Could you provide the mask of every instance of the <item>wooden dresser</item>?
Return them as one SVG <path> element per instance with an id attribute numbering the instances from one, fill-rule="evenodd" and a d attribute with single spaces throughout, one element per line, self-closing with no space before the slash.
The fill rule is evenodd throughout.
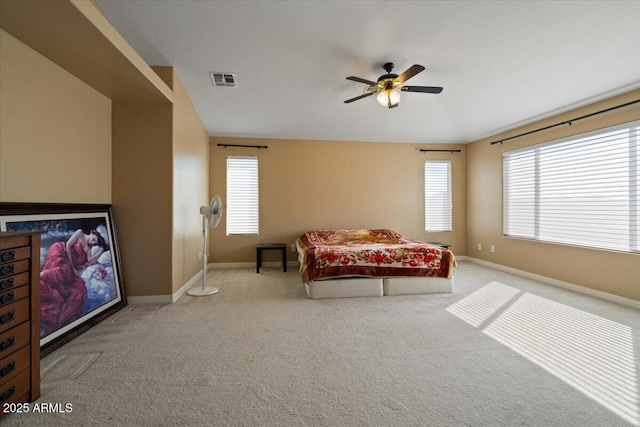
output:
<path id="1" fill-rule="evenodd" d="M 0 232 L 0 405 L 5 403 L 32 402 L 40 396 L 40 349 L 39 328 L 40 320 L 39 293 L 40 233 L 20 232 Z M 0 409 L 0 419 L 4 415 Z"/>

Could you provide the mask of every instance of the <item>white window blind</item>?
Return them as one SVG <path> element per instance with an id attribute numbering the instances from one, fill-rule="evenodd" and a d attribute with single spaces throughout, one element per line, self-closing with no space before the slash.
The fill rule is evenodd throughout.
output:
<path id="1" fill-rule="evenodd" d="M 451 231 L 452 227 L 452 205 L 451 182 L 451 161 L 447 160 L 425 160 L 425 230 L 429 232 L 447 231 Z"/>
<path id="2" fill-rule="evenodd" d="M 639 237 L 640 210 L 638 206 L 640 198 L 639 173 L 640 169 L 640 154 L 638 138 L 640 121 L 622 125 L 543 144 L 503 153 L 504 235 L 509 236 L 527 238 L 548 242 L 630 252 L 640 252 Z"/>
<path id="3" fill-rule="evenodd" d="M 257 156 L 227 156 L 227 186 L 226 219 L 226 235 L 257 235 L 258 233 L 258 158 Z"/>

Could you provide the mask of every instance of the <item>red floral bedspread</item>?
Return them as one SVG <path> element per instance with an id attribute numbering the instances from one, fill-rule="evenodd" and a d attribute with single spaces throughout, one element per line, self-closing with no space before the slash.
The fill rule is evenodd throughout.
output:
<path id="1" fill-rule="evenodd" d="M 420 241 L 408 239 L 393 231 L 385 229 L 336 229 L 334 230 L 318 230 L 310 231 L 295 239 L 300 254 L 299 258 L 301 263 L 300 271 L 304 282 L 348 276 L 373 277 L 425 276 L 450 278 L 455 261 L 453 254 L 447 249 Z"/>

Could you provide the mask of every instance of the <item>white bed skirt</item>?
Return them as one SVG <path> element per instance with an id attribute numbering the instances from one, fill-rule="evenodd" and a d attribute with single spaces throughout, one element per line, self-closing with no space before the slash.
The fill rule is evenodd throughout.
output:
<path id="1" fill-rule="evenodd" d="M 337 298 L 360 297 L 383 296 L 383 278 L 362 278 L 352 277 L 354 278 L 333 279 L 314 281 L 305 284 L 307 294 L 310 299 Z"/>
<path id="2" fill-rule="evenodd" d="M 449 293 L 453 292 L 453 278 L 421 277 L 401 277 L 379 278 L 355 278 L 333 279 L 314 281 L 305 284 L 307 295 L 310 299 L 339 298 L 401 295 L 439 293 Z"/>
<path id="3" fill-rule="evenodd" d="M 400 295 L 419 294 L 442 293 L 449 293 L 453 292 L 453 276 L 450 278 L 428 277 L 394 277 L 384 278 L 383 285 L 383 289 L 384 295 Z"/>

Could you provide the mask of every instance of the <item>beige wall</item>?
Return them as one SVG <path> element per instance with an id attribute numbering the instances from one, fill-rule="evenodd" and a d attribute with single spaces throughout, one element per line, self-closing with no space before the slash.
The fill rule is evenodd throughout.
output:
<path id="1" fill-rule="evenodd" d="M 489 138 L 468 144 L 467 177 L 467 255 L 476 258 L 636 300 L 640 300 L 640 256 L 631 254 L 550 244 L 503 237 L 502 232 L 502 152 L 511 150 L 630 121 L 640 119 L 640 108 L 637 104 L 573 123 L 572 126 L 560 126 L 500 144 L 490 145 L 492 141 L 591 113 L 640 98 L 640 89 L 632 92 Z M 493 243 L 496 247 L 496 252 L 491 254 L 488 247 Z M 482 250 L 477 249 L 478 243 L 482 244 Z"/>
<path id="2" fill-rule="evenodd" d="M 113 201 L 114 219 L 117 224 L 123 270 L 123 279 L 128 296 L 170 295 L 172 287 L 172 109 L 171 104 L 135 103 L 113 102 Z"/>
<path id="3" fill-rule="evenodd" d="M 175 70 L 171 67 L 154 67 L 154 71 L 173 89 L 174 104 L 132 103 L 113 102 L 113 196 L 114 214 L 117 218 L 125 281 L 128 296 L 149 296 L 174 294 L 202 269 L 202 263 L 198 256 L 202 248 L 200 206 L 208 202 L 209 138 Z"/>
<path id="4" fill-rule="evenodd" d="M 391 228 L 411 238 L 452 243 L 455 254 L 466 255 L 640 301 L 640 264 L 638 255 L 592 250 L 502 237 L 502 151 L 551 140 L 640 118 L 640 108 L 636 105 L 495 146 L 488 142 L 639 98 L 640 90 L 464 146 L 435 145 L 431 148 L 462 148 L 462 154 L 422 154 L 417 149 L 429 147 L 404 144 L 212 138 L 210 153 L 206 143 L 206 133 L 173 69 L 157 70 L 176 92 L 176 104 L 126 103 L 112 101 L 0 29 L 0 201 L 21 202 L 113 203 L 124 267 L 124 278 L 127 295 L 165 295 L 175 292 L 200 269 L 200 216 L 192 213 L 215 193 L 225 198 L 225 157 L 230 154 L 258 154 L 260 158 L 260 236 L 225 236 L 225 219 L 212 233 L 211 262 L 254 262 L 256 243 L 273 241 L 290 243 L 308 229 L 342 227 Z M 423 163 L 426 158 L 449 158 L 453 161 L 454 231 L 450 233 L 424 233 Z M 269 145 L 267 151 L 216 147 L 216 142 Z M 266 253 L 267 259 L 276 260 L 278 254 Z M 497 246 L 493 255 L 487 249 L 491 243 Z"/>
<path id="5" fill-rule="evenodd" d="M 466 196 L 465 192 L 466 150 L 465 145 L 422 145 L 333 141 L 279 140 L 228 138 L 211 138 L 211 167 L 210 195 L 219 195 L 226 201 L 226 155 L 259 155 L 259 182 L 260 236 L 226 236 L 225 215 L 218 227 L 212 231 L 210 245 L 213 263 L 228 262 L 255 262 L 255 244 L 262 242 L 276 242 L 293 243 L 296 237 L 311 229 L 342 228 L 387 228 L 395 230 L 408 237 L 425 241 L 439 241 L 451 243 L 453 252 L 463 256 L 466 246 Z M 451 159 L 453 180 L 453 231 L 449 233 L 425 233 L 424 228 L 424 163 L 426 159 Z M 217 147 L 217 143 L 256 145 L 268 145 L 268 149 L 227 148 Z M 419 148 L 462 149 L 462 153 L 420 153 Z M 278 260 L 279 253 L 265 252 L 265 260 Z M 288 260 L 296 260 L 296 254 L 288 251 Z"/>
<path id="6" fill-rule="evenodd" d="M 131 102 L 114 102 L 4 31 L 0 32 L 0 202 L 113 203 L 122 261 L 125 290 L 128 296 L 168 295 L 176 292 L 203 267 L 197 256 L 201 250 L 201 220 L 197 209 L 208 200 L 209 138 L 173 67 L 161 67 L 155 71 L 175 90 L 175 104 L 162 104 Z"/>
<path id="7" fill-rule="evenodd" d="M 177 291 L 203 268 L 203 261 L 199 260 L 199 254 L 202 250 L 202 220 L 198 209 L 209 202 L 209 136 L 191 102 L 175 70 L 171 68 L 173 76 L 172 88 L 174 92 L 173 121 L 173 237 L 172 288 L 173 294 Z"/>
<path id="8" fill-rule="evenodd" d="M 0 31 L 0 201 L 9 202 L 104 203 L 111 203 L 111 100 L 101 94 L 1 29 Z"/>

